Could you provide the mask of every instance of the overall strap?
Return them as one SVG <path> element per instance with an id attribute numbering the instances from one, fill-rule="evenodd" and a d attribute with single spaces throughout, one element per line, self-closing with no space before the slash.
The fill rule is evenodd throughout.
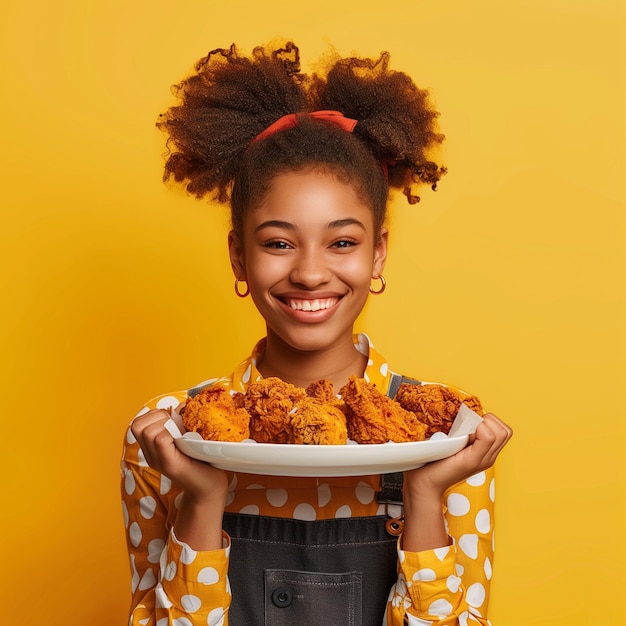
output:
<path id="1" fill-rule="evenodd" d="M 380 483 L 381 489 L 376 495 L 378 503 L 393 504 L 402 504 L 403 500 L 403 472 L 394 472 L 396 473 L 380 474 Z M 391 377 L 388 389 L 386 395 L 393 399 L 395 396 L 401 384 L 405 383 L 412 384 L 422 384 L 418 380 L 410 378 L 391 372 Z"/>

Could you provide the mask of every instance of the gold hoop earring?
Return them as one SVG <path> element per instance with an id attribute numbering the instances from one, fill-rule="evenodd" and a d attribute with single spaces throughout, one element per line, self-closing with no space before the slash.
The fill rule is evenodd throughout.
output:
<path id="1" fill-rule="evenodd" d="M 249 287 L 246 282 L 247 281 L 243 280 L 236 279 L 234 285 L 234 289 L 237 296 L 241 298 L 245 298 L 250 292 Z M 241 282 L 245 282 L 246 284 L 246 289 L 244 293 L 240 292 L 239 287 L 239 283 Z"/>
<path id="2" fill-rule="evenodd" d="M 373 289 L 371 285 L 370 284 L 369 290 L 371 294 L 376 295 L 382 294 L 385 291 L 386 287 L 386 282 L 382 274 L 378 276 L 378 278 L 381 282 L 380 288 L 377 290 Z"/>

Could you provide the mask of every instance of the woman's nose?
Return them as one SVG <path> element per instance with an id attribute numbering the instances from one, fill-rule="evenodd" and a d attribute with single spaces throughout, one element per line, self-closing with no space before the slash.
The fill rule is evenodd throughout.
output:
<path id="1" fill-rule="evenodd" d="M 332 273 L 323 253 L 308 251 L 298 255 L 290 274 L 290 280 L 295 284 L 301 285 L 308 288 L 314 288 L 329 281 Z"/>

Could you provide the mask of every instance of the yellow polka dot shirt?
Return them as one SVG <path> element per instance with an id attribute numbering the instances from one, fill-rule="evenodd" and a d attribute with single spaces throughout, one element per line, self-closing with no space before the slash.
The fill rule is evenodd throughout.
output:
<path id="1" fill-rule="evenodd" d="M 121 466 L 122 484 L 122 505 L 130 560 L 132 597 L 129 624 L 134 626 L 199 625 L 219 626 L 228 624 L 228 609 L 231 597 L 228 576 L 230 538 L 224 533 L 223 550 L 199 552 L 178 540 L 173 532 L 180 492 L 168 478 L 149 467 L 132 432 L 127 430 Z M 384 622 L 388 626 L 489 624 L 487 609 L 493 559 L 493 534 L 494 478 L 492 468 L 452 487 L 444 496 L 443 509 L 451 542 L 451 546 L 415 553 L 403 551 L 398 541 L 398 578 L 389 595 Z M 307 520 L 380 515 L 400 516 L 402 509 L 397 505 L 378 504 L 375 496 L 380 487 L 380 475 L 336 478 L 292 478 L 231 473 L 226 511 Z M 382 390 L 388 389 L 391 375 L 386 360 L 374 349 L 367 335 L 357 334 L 354 346 L 369 357 L 364 377 Z M 262 378 L 255 365 L 264 345 L 263 339 L 230 376 L 206 382 L 244 393 L 249 383 Z M 156 397 L 145 405 L 139 415 L 155 408 L 176 406 L 187 398 L 185 390 Z"/>

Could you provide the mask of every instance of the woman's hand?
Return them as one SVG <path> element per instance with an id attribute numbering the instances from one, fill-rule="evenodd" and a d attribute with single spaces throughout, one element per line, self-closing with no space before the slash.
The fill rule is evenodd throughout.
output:
<path id="1" fill-rule="evenodd" d="M 175 531 L 178 538 L 197 550 L 206 550 L 222 548 L 222 520 L 228 488 L 228 480 L 226 472 L 201 461 L 193 459 L 184 454 L 176 447 L 173 436 L 163 427 L 170 417 L 168 410 L 156 409 L 136 418 L 131 425 L 131 431 L 139 443 L 149 466 L 168 477 L 183 490 L 183 496 L 181 500 L 175 525 Z"/>
<path id="2" fill-rule="evenodd" d="M 512 429 L 493 414 L 486 414 L 464 449 L 450 457 L 426 464 L 420 468 L 405 472 L 404 479 L 404 521 L 403 548 L 414 552 L 448 545 L 448 537 L 446 532 L 442 509 L 443 493 L 451 486 L 471 476 L 492 466 L 500 452 L 512 436 Z"/>
<path id="3" fill-rule="evenodd" d="M 422 493 L 427 492 L 433 492 L 442 497 L 444 492 L 453 485 L 471 476 L 492 466 L 500 452 L 512 436 L 512 429 L 495 415 L 487 413 L 473 435 L 470 435 L 468 445 L 453 456 L 437 461 L 429 463 L 418 469 L 406 472 L 405 479 L 408 489 Z"/>

